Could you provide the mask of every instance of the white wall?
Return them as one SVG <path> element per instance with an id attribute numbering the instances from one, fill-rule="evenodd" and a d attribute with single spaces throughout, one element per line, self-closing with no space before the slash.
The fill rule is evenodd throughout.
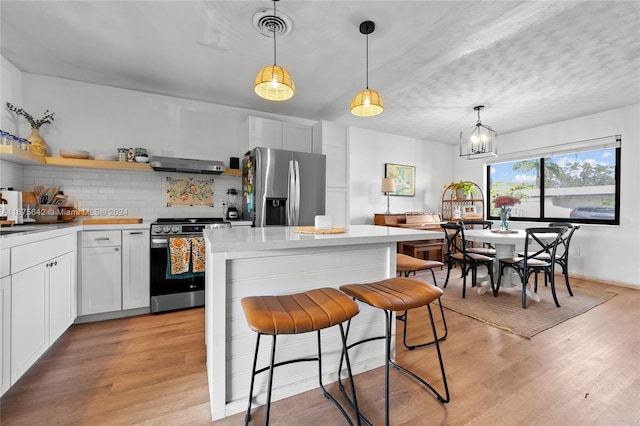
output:
<path id="1" fill-rule="evenodd" d="M 581 229 L 574 234 L 571 245 L 580 251 L 580 255 L 571 257 L 569 270 L 572 274 L 625 284 L 640 286 L 640 203 L 640 105 L 632 106 L 529 129 L 499 136 L 499 154 L 508 155 L 515 154 L 520 151 L 549 147 L 551 153 L 554 145 L 620 134 L 622 135 L 621 186 L 620 214 L 621 222 L 619 226 L 599 225 L 581 225 Z M 454 165 L 456 178 L 484 182 L 484 160 L 473 160 L 459 159 L 456 154 Z M 529 222 L 512 222 L 512 226 L 517 229 L 533 225 Z"/>
<path id="2" fill-rule="evenodd" d="M 57 155 L 60 148 L 83 149 L 95 154 L 116 155 L 119 147 L 145 147 L 151 155 L 165 155 L 189 158 L 201 158 L 221 160 L 229 167 L 229 157 L 242 157 L 250 148 L 247 136 L 246 117 L 251 115 L 297 122 L 312 125 L 316 122 L 273 115 L 207 103 L 73 81 L 40 75 L 23 74 L 23 107 L 34 115 L 49 109 L 56 113 L 55 122 L 43 126 L 40 133 L 49 146 L 49 155 Z M 28 134 L 28 122 L 20 120 L 22 134 Z"/>
<path id="3" fill-rule="evenodd" d="M 5 107 L 7 101 L 15 105 L 22 106 L 22 73 L 12 64 L 3 57 L 0 57 L 0 70 L 1 74 L 0 97 L 0 128 L 3 130 L 18 136 L 18 121 L 21 120 L 12 113 Z M 26 136 L 30 133 L 26 133 L 21 136 Z"/>
<path id="4" fill-rule="evenodd" d="M 402 213 L 408 211 L 425 211 L 440 212 L 442 188 L 444 184 L 449 182 L 453 179 L 452 158 L 453 148 L 448 145 L 358 128 L 350 127 L 349 132 L 350 162 L 350 224 L 373 224 L 374 213 L 382 213 L 386 211 L 387 198 L 380 190 L 384 172 L 385 163 L 408 165 L 416 167 L 415 197 L 390 196 L 390 209 L 392 213 Z"/>

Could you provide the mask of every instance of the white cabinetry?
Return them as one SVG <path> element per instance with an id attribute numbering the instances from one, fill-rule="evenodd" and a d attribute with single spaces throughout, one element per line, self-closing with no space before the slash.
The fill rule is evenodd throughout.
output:
<path id="1" fill-rule="evenodd" d="M 71 324 L 75 318 L 75 257 L 76 233 L 11 248 L 11 337 L 10 341 L 11 349 L 10 370 L 12 386 L 22 375 Z"/>
<path id="2" fill-rule="evenodd" d="M 149 285 L 150 280 L 149 273 L 149 229 L 133 229 L 120 231 L 82 231 L 80 257 L 80 292 L 79 315 L 110 314 L 110 318 L 118 317 L 117 312 L 131 309 L 148 308 L 150 304 Z M 93 317 L 89 320 L 104 319 L 108 317 Z"/>
<path id="3" fill-rule="evenodd" d="M 126 230 L 122 232 L 122 309 L 144 308 L 150 306 L 150 291 L 149 287 L 150 277 L 150 267 L 149 230 Z"/>
<path id="4" fill-rule="evenodd" d="M 49 273 L 49 340 L 51 344 L 60 337 L 73 322 L 76 316 L 77 309 L 76 296 L 76 288 L 73 284 L 74 280 L 76 266 L 73 253 L 68 253 L 58 257 L 50 262 Z"/>
<path id="5" fill-rule="evenodd" d="M 10 342 L 11 332 L 10 328 L 11 304 L 11 277 L 9 276 L 10 270 L 10 249 L 2 249 L 0 252 L 0 268 L 1 272 L 0 277 L 0 396 L 4 394 L 10 387 Z"/>
<path id="6" fill-rule="evenodd" d="M 326 155 L 326 166 L 328 171 L 326 181 L 326 214 L 332 217 L 334 226 L 345 227 L 350 224 L 349 199 L 349 158 L 348 131 L 345 126 L 334 123 L 324 121 L 317 125 L 321 130 L 322 153 Z"/>
<path id="7" fill-rule="evenodd" d="M 121 248 L 121 231 L 83 231 L 81 239 L 80 266 L 81 264 L 80 302 L 79 315 L 86 315 L 120 310 L 122 306 L 122 296 L 121 273 L 122 269 Z"/>
<path id="8" fill-rule="evenodd" d="M 312 127 L 310 126 L 270 119 L 248 116 L 249 148 L 262 147 L 281 149 L 304 152 L 313 152 L 313 136 Z"/>

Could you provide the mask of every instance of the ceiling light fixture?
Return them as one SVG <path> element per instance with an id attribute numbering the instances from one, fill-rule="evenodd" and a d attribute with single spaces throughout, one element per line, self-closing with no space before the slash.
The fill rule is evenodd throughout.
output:
<path id="1" fill-rule="evenodd" d="M 375 29 L 375 24 L 371 21 L 363 21 L 360 25 L 359 29 L 361 34 L 366 35 L 366 89 L 357 93 L 353 99 L 350 107 L 351 113 L 357 116 L 366 117 L 374 116 L 382 113 L 384 108 L 382 100 L 379 93 L 375 90 L 369 89 L 368 74 L 368 35 L 372 33 Z"/>
<path id="2" fill-rule="evenodd" d="M 285 101 L 293 97 L 295 90 L 295 85 L 288 71 L 284 68 L 276 64 L 276 37 L 277 27 L 271 23 L 270 28 L 273 34 L 274 60 L 273 65 L 268 65 L 261 69 L 256 78 L 254 90 L 257 95 L 262 98 L 271 101 Z M 276 2 L 279 0 L 273 0 L 273 12 L 274 20 L 277 20 L 276 7 Z"/>
<path id="3" fill-rule="evenodd" d="M 480 112 L 484 107 L 482 104 L 474 107 L 478 117 L 475 126 L 468 130 L 464 130 L 460 132 L 460 157 L 465 157 L 468 159 L 476 158 L 493 157 L 497 157 L 497 133 L 490 126 L 482 125 L 480 117 Z"/>

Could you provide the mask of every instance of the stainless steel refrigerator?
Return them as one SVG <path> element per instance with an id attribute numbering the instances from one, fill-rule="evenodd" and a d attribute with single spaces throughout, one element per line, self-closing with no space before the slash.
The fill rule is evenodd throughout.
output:
<path id="1" fill-rule="evenodd" d="M 313 226 L 315 222 L 315 215 L 325 215 L 325 195 L 326 161 L 325 155 L 257 147 L 246 153 L 243 160 L 243 184 L 242 211 L 244 220 L 252 220 L 255 227 L 274 226 Z"/>

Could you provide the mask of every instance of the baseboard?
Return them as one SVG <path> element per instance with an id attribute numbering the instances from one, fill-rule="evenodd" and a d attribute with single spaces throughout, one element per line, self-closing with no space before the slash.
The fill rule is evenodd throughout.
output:
<path id="1" fill-rule="evenodd" d="M 121 318 L 140 315 L 149 314 L 151 308 L 147 307 L 145 308 L 140 308 L 118 311 L 95 314 L 86 315 L 77 317 L 73 324 L 79 324 L 100 321 Z"/>

